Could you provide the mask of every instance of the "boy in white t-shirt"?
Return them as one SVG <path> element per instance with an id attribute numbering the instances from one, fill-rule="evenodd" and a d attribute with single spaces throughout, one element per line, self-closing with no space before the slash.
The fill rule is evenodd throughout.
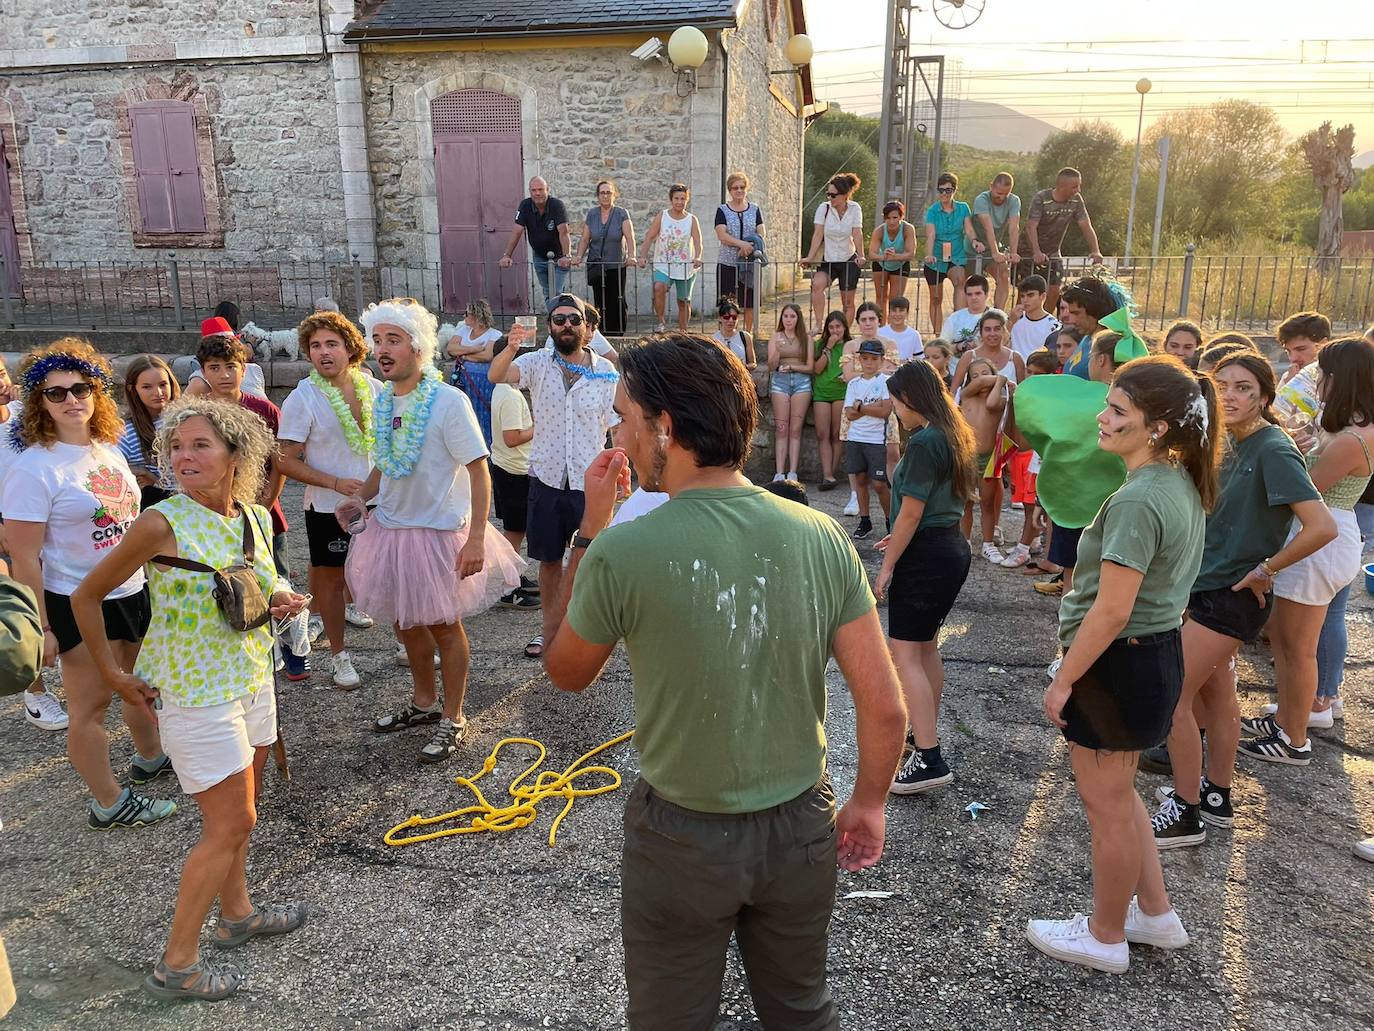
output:
<path id="1" fill-rule="evenodd" d="M 1018 307 L 1021 313 L 1011 327 L 1011 349 L 1025 360 L 1036 351 L 1044 348 L 1048 335 L 1062 327 L 1060 321 L 1043 307 L 1047 289 L 1047 282 L 1043 276 L 1034 273 L 1022 279 L 1018 285 Z"/>
<path id="2" fill-rule="evenodd" d="M 534 432 L 532 415 L 523 393 L 508 383 L 494 384 L 491 400 L 492 437 L 490 467 L 495 514 L 501 521 L 503 535 L 518 553 L 522 545 L 526 531 L 529 488 L 529 462 Z M 497 602 L 501 607 L 530 610 L 541 608 L 539 585 L 531 578 L 521 575 L 521 586 L 501 597 Z M 508 342 L 504 341 L 495 348 L 497 355 L 508 347 Z"/>
<path id="3" fill-rule="evenodd" d="M 978 322 L 988 305 L 988 279 L 980 273 L 966 278 L 963 289 L 966 306 L 955 311 L 945 318 L 941 335 L 953 344 L 958 356 L 975 347 L 978 341 Z"/>
<path id="4" fill-rule="evenodd" d="M 859 504 L 859 523 L 852 535 L 855 540 L 866 539 L 871 533 L 869 486 L 877 493 L 885 518 L 889 511 L 890 495 L 887 468 L 887 420 L 892 408 L 887 386 L 887 376 L 878 372 L 884 359 L 884 346 L 879 340 L 864 340 L 856 352 L 860 375 L 848 382 L 844 404 L 849 420 L 845 451 L 845 472 L 853 477 Z"/>
<path id="5" fill-rule="evenodd" d="M 892 342 L 896 347 L 899 363 L 922 358 L 924 351 L 922 339 L 918 331 L 907 323 L 910 309 L 910 300 L 904 296 L 896 296 L 889 300 L 888 323 L 877 330 L 878 336 Z"/>

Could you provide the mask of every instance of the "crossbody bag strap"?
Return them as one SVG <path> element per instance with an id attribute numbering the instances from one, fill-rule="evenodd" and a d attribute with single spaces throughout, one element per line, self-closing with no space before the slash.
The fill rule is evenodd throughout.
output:
<path id="1" fill-rule="evenodd" d="M 215 567 L 185 558 L 162 555 L 157 555 L 150 560 L 158 564 L 191 572 L 210 573 L 219 572 Z M 252 566 L 255 553 L 255 549 L 246 505 L 242 510 L 243 532 L 242 550 L 246 565 Z"/>
<path id="2" fill-rule="evenodd" d="M 248 514 L 248 507 L 244 505 L 242 511 L 243 536 L 242 549 L 245 565 L 249 567 L 253 567 L 255 555 L 255 546 Z"/>

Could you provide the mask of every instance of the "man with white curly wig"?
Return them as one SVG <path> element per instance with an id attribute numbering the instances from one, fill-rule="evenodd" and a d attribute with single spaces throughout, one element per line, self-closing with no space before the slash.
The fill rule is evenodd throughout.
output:
<path id="1" fill-rule="evenodd" d="M 467 730 L 462 708 L 469 662 L 469 644 L 460 619 L 489 608 L 500 596 L 519 586 L 524 563 L 500 534 L 486 533 L 491 491 L 485 441 L 468 398 L 443 380 L 434 365 L 438 324 L 434 315 L 413 298 L 394 298 L 369 306 L 360 319 L 386 385 L 374 404 L 373 468 L 359 492 L 340 502 L 335 511 L 341 524 L 355 534 L 345 567 L 346 581 L 358 606 L 381 621 L 392 622 L 408 656 L 414 683 L 413 699 L 399 712 L 381 717 L 372 726 L 377 733 L 389 733 L 420 725 L 438 725 L 420 754 L 422 762 L 439 762 L 453 755 Z M 432 658 L 436 644 L 445 688 L 442 704 L 438 698 Z"/>

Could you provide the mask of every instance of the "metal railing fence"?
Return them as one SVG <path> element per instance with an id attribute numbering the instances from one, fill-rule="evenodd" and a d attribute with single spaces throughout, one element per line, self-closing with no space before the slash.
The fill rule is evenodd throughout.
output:
<path id="1" fill-rule="evenodd" d="M 313 309 L 317 298 L 331 297 L 345 313 L 356 316 L 367 304 L 389 296 L 415 296 L 447 322 L 459 322 L 469 300 L 486 299 L 499 329 L 508 327 L 516 316 L 544 310 L 541 277 L 528 262 L 503 269 L 485 261 L 423 264 L 296 262 L 237 263 L 189 259 L 174 254 L 155 262 L 38 262 L 8 266 L 0 254 L 0 328 L 74 331 L 132 329 L 193 332 L 222 299 L 237 302 L 242 320 L 268 330 L 291 328 Z M 1374 256 L 1350 257 L 1328 265 L 1306 256 L 1195 254 L 1191 244 L 1184 255 L 1133 259 L 1107 258 L 1107 268 L 1134 296 L 1141 330 L 1160 331 L 1177 318 L 1191 318 L 1209 329 L 1269 333 L 1289 313 L 1315 309 L 1328 315 L 1338 331 L 1361 331 L 1374 320 Z M 688 328 L 708 332 L 715 328 L 720 275 L 716 264 L 666 270 L 671 282 L 655 284 L 654 267 L 578 265 L 564 269 L 551 262 L 545 270 L 551 293 L 559 286 L 596 302 L 603 312 L 603 331 L 609 336 L 632 335 L 678 324 L 678 290 L 689 298 Z M 752 302 L 755 325 L 771 330 L 784 303 L 796 302 L 813 322 L 813 271 L 795 262 L 772 261 L 729 270 L 752 288 L 737 295 Z M 911 321 L 924 334 L 930 329 L 930 296 L 919 269 L 899 283 L 912 305 Z M 873 270 L 866 267 L 856 286 L 854 303 L 878 299 Z M 815 298 L 820 315 L 844 306 L 833 282 Z M 1087 259 L 1065 258 L 1065 279 L 1088 272 Z M 949 287 L 943 287 L 943 308 L 950 311 Z"/>

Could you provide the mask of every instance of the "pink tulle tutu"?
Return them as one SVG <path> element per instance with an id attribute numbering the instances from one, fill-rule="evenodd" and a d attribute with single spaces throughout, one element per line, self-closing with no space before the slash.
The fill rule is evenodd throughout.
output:
<path id="1" fill-rule="evenodd" d="M 448 531 L 425 528 L 387 528 L 371 516 L 364 530 L 353 537 L 345 569 L 346 581 L 357 606 L 380 622 L 397 624 L 402 628 L 452 623 L 490 608 L 499 598 L 519 586 L 526 564 L 500 532 L 489 526 L 484 538 L 486 558 L 481 572 L 461 579 L 457 570 L 459 552 L 468 538 L 468 529 Z"/>

